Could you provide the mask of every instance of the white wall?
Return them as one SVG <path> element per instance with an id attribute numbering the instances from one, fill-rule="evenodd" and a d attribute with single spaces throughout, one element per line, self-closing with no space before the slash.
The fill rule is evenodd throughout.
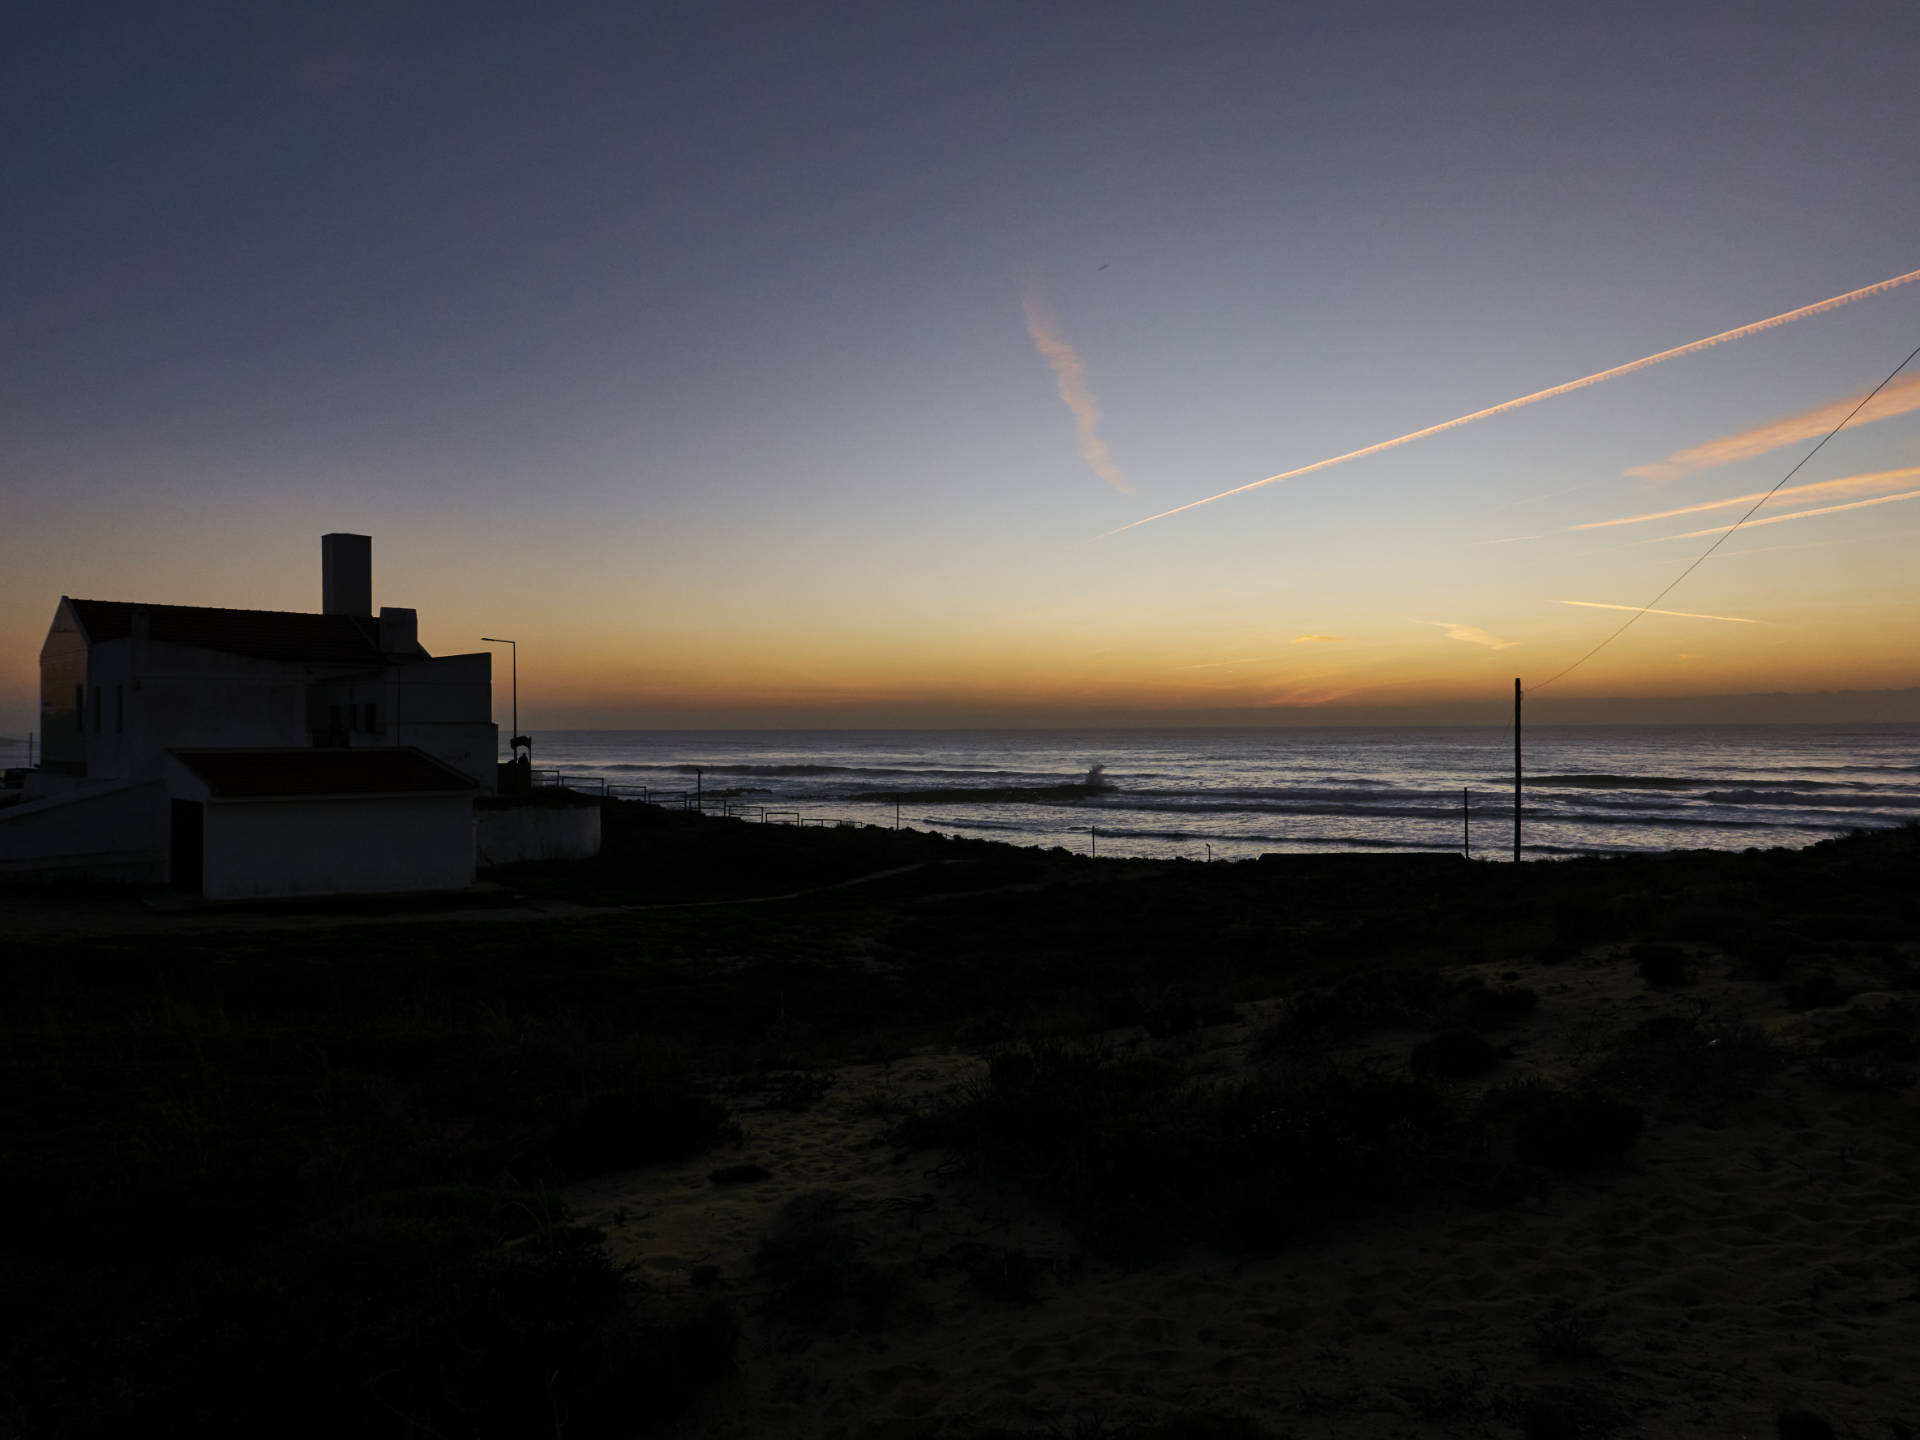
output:
<path id="1" fill-rule="evenodd" d="M 77 783 L 50 798 L 0 808 L 0 879 L 40 880 L 85 877 L 149 884 L 166 883 L 169 863 L 168 797 L 160 781 L 121 784 Z"/>
<path id="2" fill-rule="evenodd" d="M 484 652 L 414 661 L 398 667 L 395 706 L 399 724 L 393 744 L 418 747 L 474 779 L 483 794 L 493 794 L 497 787 L 498 732 L 490 716 L 492 654 Z"/>
<path id="3" fill-rule="evenodd" d="M 204 893 L 210 900 L 459 889 L 469 887 L 475 877 L 471 798 L 464 795 L 274 801 L 214 802 L 205 805 Z"/>
<path id="4" fill-rule="evenodd" d="M 596 806 L 558 807 L 518 806 L 507 808 L 474 810 L 475 856 L 480 867 L 556 859 L 588 859 L 598 854 L 601 847 L 601 810 Z"/>

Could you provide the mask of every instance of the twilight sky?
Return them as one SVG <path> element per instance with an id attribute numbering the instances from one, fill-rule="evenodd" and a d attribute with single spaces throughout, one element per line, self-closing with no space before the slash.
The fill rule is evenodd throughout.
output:
<path id="1" fill-rule="evenodd" d="M 413 605 L 437 654 L 515 636 L 527 725 L 915 724 L 1310 717 L 1290 709 L 1494 700 L 1572 663 L 1684 568 L 1766 489 L 1920 341 L 1920 280 L 1524 407 L 1120 531 L 1131 522 L 1920 269 L 1920 8 L 1905 0 L 1574 5 L 929 4 L 76 4 L 22 10 L 1 53 L 0 459 L 8 562 L 0 570 L 0 733 L 34 726 L 38 648 L 59 596 L 317 610 L 321 532 L 373 534 L 376 603 Z M 1920 686 L 1920 360 L 1651 615 L 1546 693 L 1564 699 Z"/>

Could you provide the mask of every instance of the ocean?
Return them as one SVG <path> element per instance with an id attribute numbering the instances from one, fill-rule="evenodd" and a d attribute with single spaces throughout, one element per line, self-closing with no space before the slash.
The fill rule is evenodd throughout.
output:
<path id="1" fill-rule="evenodd" d="M 1271 852 L 1461 850 L 1495 861 L 1512 857 L 1512 732 L 1502 727 L 1380 728 L 1332 729 L 712 731 L 560 731 L 535 734 L 535 765 L 579 785 L 676 804 L 697 789 L 708 810 L 783 821 L 895 825 L 1106 855 L 1235 859 Z M 1529 857 L 1696 848 L 1801 847 L 1846 831 L 1920 820 L 1920 725 L 1538 726 L 1526 730 L 1522 844 Z M 26 764 L 25 742 L 0 740 L 0 768 Z"/>
<path id="2" fill-rule="evenodd" d="M 1443 728 L 868 731 L 579 731 L 536 734 L 534 763 L 575 783 L 677 804 L 697 790 L 707 809 L 778 821 L 895 825 L 1104 855 L 1236 859 L 1271 852 L 1461 850 L 1487 860 L 1512 858 L 1512 730 L 1498 727 Z M 1540 726 L 1526 730 L 1522 844 L 1528 857 L 1706 848 L 1801 847 L 1848 831 L 1920 820 L 1920 725 Z"/>

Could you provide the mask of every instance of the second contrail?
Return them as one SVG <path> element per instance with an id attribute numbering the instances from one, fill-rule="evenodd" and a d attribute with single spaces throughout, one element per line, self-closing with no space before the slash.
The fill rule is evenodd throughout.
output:
<path id="1" fill-rule="evenodd" d="M 1850 304 L 1920 279 L 1920 269 L 1906 274 L 1605 370 L 1347 453 L 1281 473 L 1155 514 L 1105 532 L 1100 539 L 1240 494 L 1385 451 L 1433 435 L 1631 373 L 1671 360 Z"/>

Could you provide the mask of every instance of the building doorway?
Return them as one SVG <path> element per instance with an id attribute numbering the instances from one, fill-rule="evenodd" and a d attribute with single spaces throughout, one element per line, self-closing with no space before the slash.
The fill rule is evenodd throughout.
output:
<path id="1" fill-rule="evenodd" d="M 170 881 L 172 888 L 196 896 L 203 893 L 204 875 L 204 805 L 197 801 L 174 799 L 171 804 L 170 831 Z"/>

